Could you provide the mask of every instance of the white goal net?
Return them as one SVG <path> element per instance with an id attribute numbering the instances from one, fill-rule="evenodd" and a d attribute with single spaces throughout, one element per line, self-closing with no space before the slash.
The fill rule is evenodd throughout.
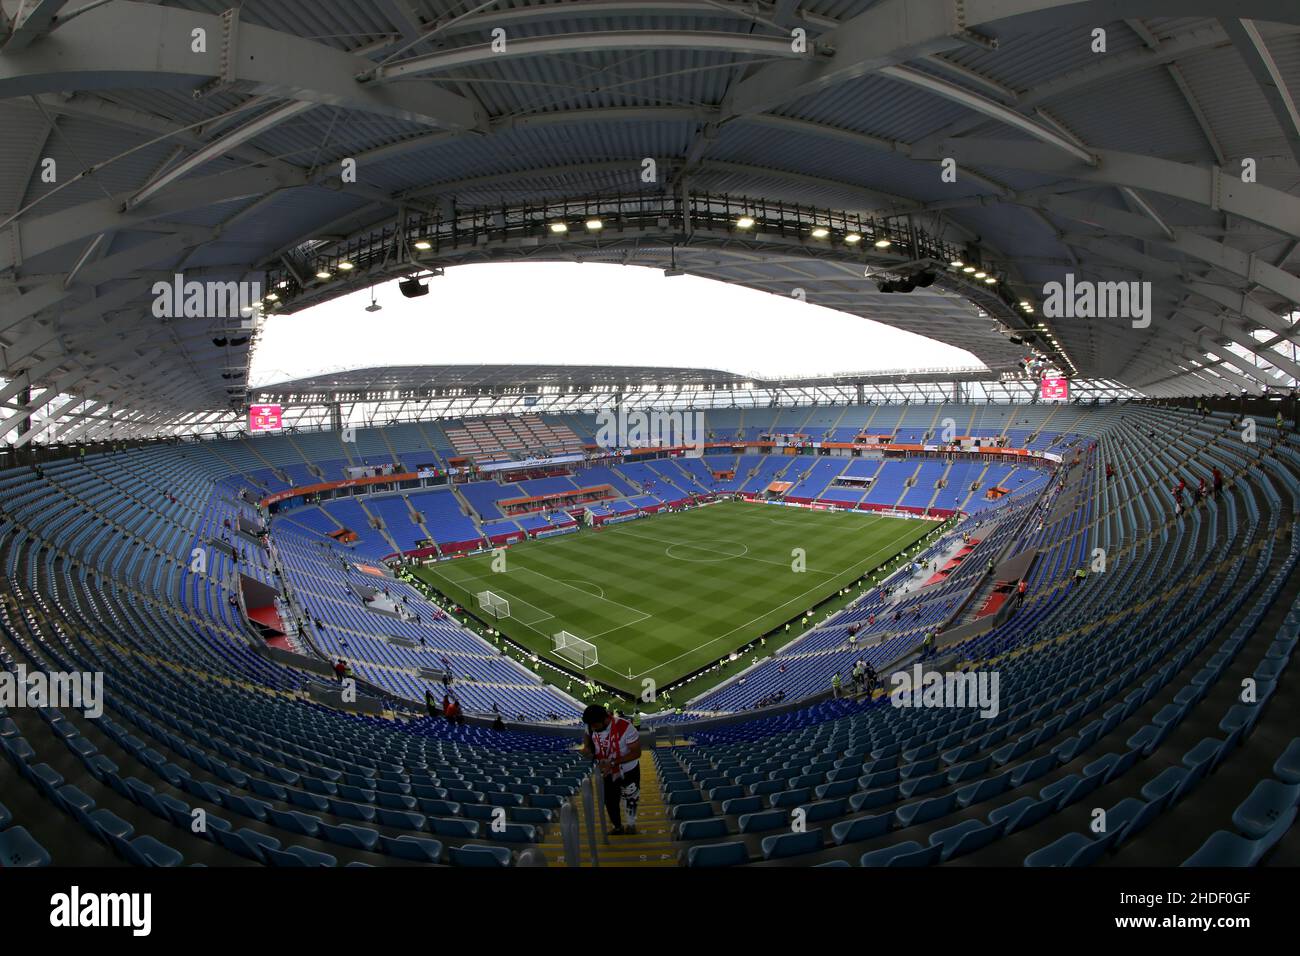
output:
<path id="1" fill-rule="evenodd" d="M 590 642 L 577 637 L 566 631 L 562 631 L 553 635 L 553 652 L 584 669 L 599 663 L 596 646 Z"/>
<path id="2" fill-rule="evenodd" d="M 490 591 L 484 591 L 477 594 L 479 608 L 487 614 L 499 620 L 510 616 L 510 606 L 509 601 Z"/>

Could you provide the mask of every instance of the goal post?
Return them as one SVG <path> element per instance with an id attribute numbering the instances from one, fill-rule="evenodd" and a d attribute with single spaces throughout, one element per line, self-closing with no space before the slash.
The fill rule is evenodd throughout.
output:
<path id="1" fill-rule="evenodd" d="M 595 645 L 566 631 L 560 631 L 552 636 L 552 649 L 555 654 L 575 664 L 584 669 L 598 664 L 598 653 Z"/>
<path id="2" fill-rule="evenodd" d="M 509 601 L 490 591 L 484 591 L 477 594 L 479 608 L 486 613 L 499 620 L 510 616 L 510 608 Z"/>

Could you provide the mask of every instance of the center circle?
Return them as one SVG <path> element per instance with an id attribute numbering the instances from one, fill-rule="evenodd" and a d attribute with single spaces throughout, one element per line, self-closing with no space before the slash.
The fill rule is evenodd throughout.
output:
<path id="1" fill-rule="evenodd" d="M 741 544 L 739 552 L 724 552 L 722 548 L 711 545 L 701 545 L 686 543 L 678 543 L 666 547 L 664 552 L 667 557 L 691 563 L 716 563 L 746 556 L 749 550 L 748 546 Z M 688 557 L 678 553 L 673 553 L 679 549 L 691 549 L 706 556 Z M 733 548 L 737 546 L 734 542 L 723 542 L 725 546 Z"/>

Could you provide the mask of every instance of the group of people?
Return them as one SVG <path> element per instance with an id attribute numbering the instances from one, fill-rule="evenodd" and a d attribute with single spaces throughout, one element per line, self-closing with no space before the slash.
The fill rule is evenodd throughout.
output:
<path id="1" fill-rule="evenodd" d="M 758 700 L 753 706 L 759 708 L 770 706 L 784 702 L 786 695 L 785 691 L 782 689 L 768 694 Z"/>
<path id="2" fill-rule="evenodd" d="M 865 693 L 869 695 L 873 693 L 879 680 L 879 676 L 873 665 L 867 659 L 863 658 L 854 663 L 851 673 L 851 677 L 856 693 Z"/>
<path id="3" fill-rule="evenodd" d="M 1184 495 L 1189 495 L 1189 502 L 1202 503 L 1211 492 L 1216 499 L 1221 494 L 1224 484 L 1224 477 L 1218 466 L 1213 466 L 1211 473 L 1211 479 L 1208 485 L 1204 475 L 1200 476 L 1195 491 L 1189 491 L 1189 486 L 1185 478 L 1179 477 L 1177 483 L 1171 486 L 1170 491 L 1175 501 L 1175 515 L 1181 515 L 1184 510 Z"/>
<path id="4" fill-rule="evenodd" d="M 462 706 L 456 696 L 448 690 L 444 694 L 440 708 L 431 692 L 426 690 L 425 695 L 426 709 L 430 717 L 442 716 L 451 724 L 465 724 L 465 718 Z M 496 729 L 504 729 L 504 724 L 496 728 L 496 723 L 500 723 L 500 716 L 498 712 L 495 724 Z"/>

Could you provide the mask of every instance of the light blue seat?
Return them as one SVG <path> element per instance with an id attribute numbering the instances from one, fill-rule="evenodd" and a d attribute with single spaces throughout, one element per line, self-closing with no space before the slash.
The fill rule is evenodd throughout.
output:
<path id="1" fill-rule="evenodd" d="M 764 837 L 760 843 L 764 859 L 780 859 L 817 851 L 824 847 L 824 831 L 821 827 L 798 833 L 788 833 Z"/>
<path id="2" fill-rule="evenodd" d="M 447 852 L 450 860 L 454 865 L 466 867 L 487 868 L 509 867 L 512 861 L 511 852 L 507 847 L 468 844 L 463 846 L 449 848 Z"/>
<path id="3" fill-rule="evenodd" d="M 425 837 L 404 834 L 394 838 L 386 835 L 381 836 L 379 847 L 382 853 L 402 859 L 426 863 L 439 863 L 443 853 L 443 844 L 439 841 Z"/>
<path id="4" fill-rule="evenodd" d="M 430 817 L 427 821 L 429 829 L 436 835 L 448 837 L 473 838 L 479 835 L 481 825 L 479 821 L 453 817 Z"/>
<path id="5" fill-rule="evenodd" d="M 985 824 L 978 820 L 970 819 L 931 834 L 929 841 L 930 845 L 941 847 L 941 862 L 984 848 L 1001 837 L 1005 829 L 1005 823 Z"/>
<path id="6" fill-rule="evenodd" d="M 125 861 L 135 866 L 154 867 L 179 867 L 183 862 L 183 857 L 180 852 L 149 835 L 143 835 L 130 840 L 110 836 L 110 843 Z"/>
<path id="7" fill-rule="evenodd" d="M 322 822 L 320 832 L 321 838 L 343 846 L 372 852 L 377 846 L 379 841 L 379 832 L 371 828 L 358 826 L 351 824 L 331 824 Z"/>
<path id="8" fill-rule="evenodd" d="M 713 839 L 728 835 L 728 828 L 727 821 L 721 817 L 715 817 L 703 820 L 687 821 L 678 824 L 677 840 L 683 840 Z"/>
<path id="9" fill-rule="evenodd" d="M 124 820 L 106 808 L 98 808 L 88 814 L 88 818 L 92 825 L 92 832 L 107 844 L 111 842 L 110 838 L 127 839 L 134 831 L 133 825 Z"/>
<path id="10" fill-rule="evenodd" d="M 1182 867 L 1252 867 L 1258 865 L 1282 837 L 1294 822 L 1297 810 L 1293 807 L 1283 815 L 1265 835 L 1257 839 L 1252 839 L 1221 830 L 1211 835 L 1199 849 L 1183 862 Z"/>
<path id="11" fill-rule="evenodd" d="M 283 811 L 272 808 L 269 814 L 269 821 L 275 826 L 286 831 L 312 837 L 318 834 L 323 821 L 317 817 L 297 811 Z"/>
<path id="12" fill-rule="evenodd" d="M 743 865 L 749 861 L 749 852 L 743 842 L 729 842 L 718 844 L 711 844 L 692 847 L 687 850 L 686 863 L 688 867 L 717 867 Z"/>
<path id="13" fill-rule="evenodd" d="M 706 819 L 714 814 L 713 805 L 709 802 L 699 802 L 673 806 L 670 811 L 670 818 L 676 820 Z M 760 801 L 758 805 L 761 806 L 761 798 L 749 798 Z M 723 806 L 726 813 L 725 804 L 733 801 L 726 801 Z"/>
<path id="14" fill-rule="evenodd" d="M 900 791 L 897 784 L 879 789 L 856 793 L 849 797 L 850 811 L 855 812 L 886 806 L 899 800 Z"/>
<path id="15" fill-rule="evenodd" d="M 743 814 L 738 818 L 739 833 L 752 833 L 784 828 L 789 824 L 789 814 L 786 810 L 773 809 L 754 813 Z"/>
<path id="16" fill-rule="evenodd" d="M 1139 832 L 1163 809 L 1159 803 L 1152 804 L 1133 797 L 1127 797 L 1105 811 L 1105 820 L 1106 832 L 1115 834 L 1117 845 Z"/>
<path id="17" fill-rule="evenodd" d="M 1292 740 L 1273 766 L 1272 771 L 1277 778 L 1286 784 L 1295 784 L 1300 783 L 1300 736 Z"/>
<path id="18" fill-rule="evenodd" d="M 51 865 L 52 860 L 50 855 L 24 826 L 12 826 L 0 832 L 0 868 L 46 867 Z"/>
<path id="19" fill-rule="evenodd" d="M 898 807 L 895 811 L 899 827 L 901 828 L 937 819 L 951 812 L 956 806 L 956 794 L 950 793 L 942 796 L 924 800 Z"/>
<path id="20" fill-rule="evenodd" d="M 1079 833 L 1068 833 L 1044 847 L 1028 855 L 1024 860 L 1024 867 L 1081 867 L 1091 865 L 1098 861 L 1116 840 L 1119 834 L 1113 831 L 1108 835 L 1095 839 Z"/>
<path id="21" fill-rule="evenodd" d="M 893 827 L 895 816 L 891 811 L 877 815 L 858 817 L 854 819 L 837 822 L 831 826 L 832 839 L 839 845 L 863 841 L 885 834 Z"/>
<path id="22" fill-rule="evenodd" d="M 1011 785 L 1011 771 L 1008 770 L 994 777 L 988 778 L 962 788 L 956 793 L 958 806 L 965 808 L 995 797 L 1007 791 Z"/>
<path id="23" fill-rule="evenodd" d="M 516 843 L 529 843 L 536 842 L 539 836 L 539 829 L 531 824 L 506 822 L 504 826 L 500 828 L 489 826 L 486 833 L 488 838 L 499 842 Z"/>
<path id="24" fill-rule="evenodd" d="M 991 823 L 1005 823 L 1005 833 L 1009 835 L 1039 822 L 1044 819 L 1054 811 L 1055 805 L 1053 800 L 1036 800 L 1031 797 L 1025 797 L 991 811 L 988 818 Z"/>
<path id="25" fill-rule="evenodd" d="M 1189 771 L 1183 767 L 1168 767 L 1157 776 L 1142 787 L 1141 792 L 1142 797 L 1149 802 L 1166 801 L 1171 800 L 1175 793 L 1188 775 Z"/>
<path id="26" fill-rule="evenodd" d="M 1260 781 L 1251 793 L 1236 809 L 1232 817 L 1232 822 L 1243 835 L 1256 839 L 1263 837 L 1286 813 L 1300 805 L 1300 784 L 1286 784 L 1270 779 Z"/>
<path id="27" fill-rule="evenodd" d="M 210 827 L 209 831 L 220 845 L 232 852 L 258 862 L 265 862 L 264 848 L 280 849 L 281 843 L 276 837 L 246 828 L 236 831 Z"/>
<path id="28" fill-rule="evenodd" d="M 916 841 L 907 841 L 897 845 L 865 853 L 859 860 L 859 865 L 865 867 L 920 867 L 932 865 L 940 861 L 942 849 L 939 845 L 924 847 Z"/>
<path id="29" fill-rule="evenodd" d="M 848 812 L 848 802 L 845 798 L 829 800 L 824 800 L 806 804 L 803 808 L 805 822 L 816 822 L 843 816 Z"/>
<path id="30" fill-rule="evenodd" d="M 301 846 L 294 845 L 281 850 L 268 847 L 263 850 L 270 865 L 277 867 L 311 868 L 318 867 L 337 867 L 337 859 L 332 855 Z"/>

